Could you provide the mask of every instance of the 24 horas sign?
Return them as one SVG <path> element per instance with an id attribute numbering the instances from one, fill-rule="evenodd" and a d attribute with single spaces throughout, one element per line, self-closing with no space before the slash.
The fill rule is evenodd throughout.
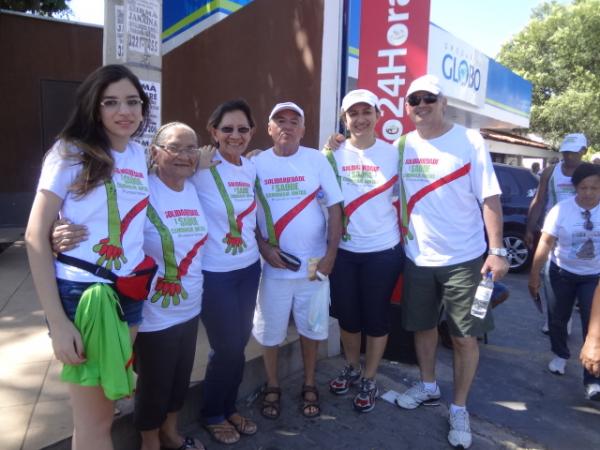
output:
<path id="1" fill-rule="evenodd" d="M 378 122 L 380 138 L 391 142 L 412 129 L 413 125 L 405 114 L 404 104 L 406 92 L 411 81 L 427 72 L 428 44 L 430 0 L 362 0 L 361 7 L 360 52 L 358 86 L 373 91 L 379 97 L 379 107 L 384 117 Z"/>

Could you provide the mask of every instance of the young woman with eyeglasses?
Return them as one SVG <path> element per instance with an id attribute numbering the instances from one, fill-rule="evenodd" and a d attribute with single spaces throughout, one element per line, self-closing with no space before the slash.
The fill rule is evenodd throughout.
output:
<path id="1" fill-rule="evenodd" d="M 244 100 L 226 101 L 217 107 L 208 120 L 207 129 L 217 150 L 215 160 L 221 163 L 206 170 L 199 170 L 193 178 L 203 207 L 206 214 L 210 231 L 203 260 L 204 292 L 201 318 L 206 330 L 211 350 L 203 384 L 203 403 L 201 411 L 205 427 L 215 441 L 226 444 L 236 443 L 242 435 L 256 434 L 257 425 L 237 412 L 235 405 L 239 386 L 242 381 L 245 360 L 244 351 L 250 335 L 261 269 L 255 233 L 256 223 L 256 204 L 254 190 L 256 171 L 253 163 L 243 155 L 255 130 L 255 124 L 249 107 Z"/>
<path id="2" fill-rule="evenodd" d="M 567 323 L 576 300 L 579 303 L 583 336 L 586 337 L 594 292 L 600 277 L 600 166 L 582 162 L 575 170 L 571 179 L 576 191 L 575 197 L 561 201 L 550 210 L 545 219 L 540 240 L 534 256 L 529 279 L 529 292 L 535 298 L 539 294 L 540 284 L 540 271 L 550 254 L 551 262 L 549 273 L 550 283 L 555 296 L 548 303 L 548 318 L 551 349 L 555 356 L 548 367 L 551 372 L 563 376 L 570 353 L 567 343 Z M 600 379 L 584 369 L 583 379 L 587 398 L 600 401 Z"/>
<path id="3" fill-rule="evenodd" d="M 31 270 L 37 293 L 46 315 L 55 356 L 66 365 L 61 378 L 68 383 L 74 422 L 73 449 L 112 449 L 110 432 L 113 416 L 113 397 L 102 387 L 98 365 L 86 359 L 86 351 L 90 350 L 82 340 L 82 335 L 73 323 L 81 295 L 94 283 L 107 281 L 83 270 L 56 261 L 52 253 L 49 235 L 53 223 L 58 215 L 79 223 L 86 223 L 88 231 L 87 240 L 66 253 L 70 256 L 101 266 L 120 276 L 129 275 L 144 258 L 142 243 L 148 193 L 148 181 L 144 149 L 130 139 L 142 132 L 149 113 L 149 101 L 137 77 L 123 65 L 108 65 L 98 69 L 88 76 L 78 89 L 75 108 L 58 139 L 45 157 L 26 232 L 26 241 Z M 142 318 L 142 303 L 123 299 L 120 303 L 123 315 L 133 336 Z"/>

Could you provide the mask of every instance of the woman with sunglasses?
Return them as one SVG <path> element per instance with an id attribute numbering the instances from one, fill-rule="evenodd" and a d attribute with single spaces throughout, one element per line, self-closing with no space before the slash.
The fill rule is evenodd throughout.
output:
<path id="1" fill-rule="evenodd" d="M 244 100 L 231 100 L 218 106 L 208 120 L 207 129 L 217 149 L 215 159 L 219 164 L 207 170 L 198 171 L 193 179 L 206 215 L 210 231 L 203 260 L 204 288 L 202 320 L 206 330 L 211 350 L 203 384 L 203 395 L 202 416 L 205 427 L 215 441 L 226 444 L 232 444 L 240 440 L 240 435 L 254 435 L 257 430 L 257 424 L 237 412 L 235 404 L 242 379 L 245 362 L 244 350 L 250 336 L 261 269 L 255 233 L 256 223 L 256 205 L 254 191 L 256 171 L 253 163 L 243 156 L 255 130 L 255 124 L 249 107 Z"/>
<path id="2" fill-rule="evenodd" d="M 61 378 L 68 383 L 74 423 L 73 449 L 113 449 L 110 432 L 114 410 L 113 401 L 120 396 L 106 390 L 97 361 L 92 361 L 90 342 L 81 340 L 84 333 L 75 327 L 76 311 L 82 295 L 89 295 L 92 285 L 107 281 L 86 271 L 57 261 L 53 255 L 49 238 L 51 227 L 57 216 L 67 217 L 76 222 L 89 224 L 87 241 L 67 252 L 69 256 L 100 266 L 120 276 L 129 276 L 144 259 L 143 233 L 149 189 L 144 149 L 130 138 L 142 133 L 149 111 L 149 101 L 137 77 L 126 66 L 108 65 L 98 69 L 86 78 L 77 91 L 75 108 L 56 142 L 45 157 L 26 232 L 27 249 L 35 288 L 46 315 L 55 356 L 65 365 Z M 142 318 L 142 303 L 121 298 L 120 303 L 124 318 L 133 337 Z M 109 330 L 111 336 L 117 335 L 117 322 L 112 322 L 116 331 Z"/>
<path id="3" fill-rule="evenodd" d="M 370 412 L 374 407 L 378 391 L 375 379 L 379 363 L 385 350 L 390 324 L 390 298 L 403 266 L 404 254 L 401 243 L 397 212 L 393 204 L 393 196 L 397 193 L 399 160 L 399 151 L 394 147 L 376 137 L 375 126 L 381 115 L 377 105 L 378 99 L 372 92 L 362 89 L 349 92 L 342 101 L 341 119 L 350 135 L 334 153 L 326 147 L 324 152 L 333 167 L 344 196 L 343 223 L 343 233 L 333 271 L 330 276 L 332 309 L 339 322 L 346 363 L 339 376 L 330 381 L 330 391 L 337 395 L 343 395 L 355 384 L 360 383 L 359 391 L 353 400 L 354 408 L 361 412 Z M 361 332 L 366 334 L 366 351 L 365 368 L 361 371 L 360 359 Z"/>
<path id="4" fill-rule="evenodd" d="M 567 324 L 576 300 L 579 304 L 584 341 L 586 337 L 594 292 L 600 277 L 600 166 L 582 162 L 575 170 L 571 180 L 575 188 L 575 197 L 561 201 L 550 210 L 545 219 L 540 240 L 533 259 L 529 280 L 529 291 L 534 299 L 539 295 L 540 283 L 540 271 L 550 253 L 551 262 L 549 272 L 550 283 L 554 294 L 548 302 L 548 319 L 551 348 L 555 356 L 547 368 L 553 373 L 563 376 L 570 353 L 567 343 Z M 583 378 L 587 399 L 600 400 L 600 379 L 584 369 Z"/>

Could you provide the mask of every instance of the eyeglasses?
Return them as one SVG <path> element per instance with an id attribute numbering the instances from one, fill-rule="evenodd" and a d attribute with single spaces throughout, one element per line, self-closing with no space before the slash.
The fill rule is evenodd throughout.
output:
<path id="1" fill-rule="evenodd" d="M 231 126 L 224 126 L 218 129 L 220 131 L 225 134 L 232 134 L 235 130 L 235 128 Z M 240 134 L 246 134 L 250 132 L 251 128 L 247 127 L 238 127 L 236 131 Z"/>
<path id="2" fill-rule="evenodd" d="M 430 93 L 425 93 L 420 95 L 412 94 L 408 96 L 407 100 L 410 106 L 414 107 L 420 104 L 422 100 L 427 104 L 432 104 L 438 101 L 438 96 L 434 94 Z"/>
<path id="3" fill-rule="evenodd" d="M 171 144 L 165 144 L 167 145 L 159 144 L 154 144 L 155 146 L 160 148 L 175 156 L 186 154 L 189 155 L 193 155 L 197 153 L 199 149 L 195 147 L 178 147 Z"/>
<path id="4" fill-rule="evenodd" d="M 589 231 L 593 230 L 594 226 L 592 221 L 591 220 L 591 212 L 588 210 L 586 210 L 581 212 L 582 216 L 583 217 L 585 221 L 583 226 L 585 230 Z"/>
<path id="5" fill-rule="evenodd" d="M 129 110 L 139 108 L 144 104 L 143 100 L 136 98 L 130 98 L 125 100 L 111 99 L 106 99 L 100 102 L 100 106 L 101 106 L 106 110 L 110 112 L 120 111 L 123 102 Z"/>

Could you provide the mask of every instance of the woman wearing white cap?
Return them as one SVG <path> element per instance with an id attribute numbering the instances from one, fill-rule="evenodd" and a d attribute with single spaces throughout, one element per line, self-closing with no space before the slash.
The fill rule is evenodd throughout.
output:
<path id="1" fill-rule="evenodd" d="M 330 392 L 339 395 L 345 394 L 353 384 L 360 382 L 359 392 L 354 399 L 354 406 L 358 411 L 367 412 L 373 410 L 378 393 L 375 377 L 379 363 L 385 349 L 389 327 L 390 297 L 403 266 L 404 254 L 401 244 L 397 212 L 393 204 L 393 197 L 398 185 L 398 171 L 399 153 L 393 146 L 377 138 L 375 126 L 381 115 L 377 105 L 378 98 L 369 90 L 359 89 L 348 93 L 342 101 L 341 120 L 351 136 L 334 153 L 326 147 L 324 152 L 334 169 L 344 196 L 343 234 L 331 278 L 331 294 L 333 311 L 339 321 L 346 360 L 346 365 L 339 376 L 330 381 Z M 366 334 L 366 363 L 363 371 L 360 365 L 361 332 Z"/>

